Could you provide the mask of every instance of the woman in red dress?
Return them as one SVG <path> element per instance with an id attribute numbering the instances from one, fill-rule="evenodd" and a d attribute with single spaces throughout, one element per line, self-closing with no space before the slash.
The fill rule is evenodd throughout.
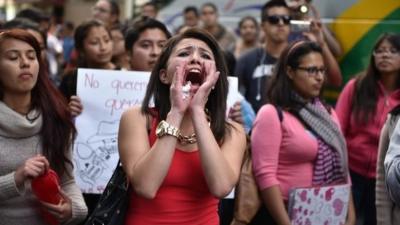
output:
<path id="1" fill-rule="evenodd" d="M 167 224 L 179 225 L 204 224 L 218 225 L 219 221 L 217 208 L 219 199 L 227 195 L 235 185 L 239 177 L 242 159 L 246 144 L 245 132 L 241 125 L 226 118 L 226 102 L 228 89 L 227 72 L 221 51 L 216 41 L 208 34 L 197 29 L 191 29 L 169 40 L 152 71 L 146 94 L 142 106 L 133 108 L 125 112 L 121 118 L 118 144 L 121 161 L 133 188 L 125 224 L 144 225 Z M 150 106 L 150 100 L 154 101 L 154 106 Z"/>

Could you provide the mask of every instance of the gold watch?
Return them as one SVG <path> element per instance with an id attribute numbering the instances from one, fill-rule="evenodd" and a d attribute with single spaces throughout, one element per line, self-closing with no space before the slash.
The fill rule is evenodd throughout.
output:
<path id="1" fill-rule="evenodd" d="M 158 138 L 162 137 L 166 135 L 170 135 L 175 137 L 178 138 L 180 133 L 179 129 L 171 125 L 164 120 L 161 120 L 157 126 L 156 130 L 156 134 Z"/>

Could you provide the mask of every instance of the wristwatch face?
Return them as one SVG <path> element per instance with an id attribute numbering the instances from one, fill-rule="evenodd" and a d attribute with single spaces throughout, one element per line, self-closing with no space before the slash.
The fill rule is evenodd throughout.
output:
<path id="1" fill-rule="evenodd" d="M 167 124 L 166 125 L 165 121 L 161 121 L 158 125 L 156 129 L 156 133 L 157 137 L 161 137 L 165 135 L 166 128 Z"/>
<path id="2" fill-rule="evenodd" d="M 160 121 L 156 129 L 156 134 L 159 138 L 165 135 L 170 135 L 178 138 L 178 136 L 179 130 L 176 128 L 167 123 L 167 122 L 163 120 L 161 121 Z"/>

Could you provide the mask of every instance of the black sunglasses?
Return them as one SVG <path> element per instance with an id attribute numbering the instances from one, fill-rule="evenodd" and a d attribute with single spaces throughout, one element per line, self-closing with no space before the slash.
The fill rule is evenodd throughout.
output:
<path id="1" fill-rule="evenodd" d="M 270 23 L 271 24 L 276 25 L 280 23 L 281 20 L 284 23 L 282 24 L 289 25 L 290 23 L 291 17 L 287 15 L 272 15 L 270 16 L 265 16 L 263 19 L 264 23 L 266 21 Z"/>

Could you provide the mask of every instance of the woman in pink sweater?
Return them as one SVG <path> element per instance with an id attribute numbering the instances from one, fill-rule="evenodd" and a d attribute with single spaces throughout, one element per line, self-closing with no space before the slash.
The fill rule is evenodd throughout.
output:
<path id="1" fill-rule="evenodd" d="M 375 189 L 377 160 L 379 139 L 381 130 L 386 120 L 388 112 L 400 103 L 400 35 L 384 34 L 377 42 L 374 47 L 369 67 L 365 73 L 349 81 L 339 97 L 336 107 L 337 113 L 348 147 L 349 163 L 355 207 L 358 220 L 364 221 L 363 225 L 376 224 Z"/>
<path id="2" fill-rule="evenodd" d="M 287 208 L 289 189 L 299 187 L 305 187 L 344 183 L 348 183 L 347 150 L 345 140 L 341 132 L 333 109 L 321 102 L 319 98 L 326 76 L 326 69 L 322 55 L 321 47 L 317 43 L 300 41 L 291 45 L 283 52 L 276 67 L 276 72 L 268 90 L 267 96 L 269 104 L 264 105 L 260 110 L 255 121 L 251 139 L 253 156 L 252 156 L 254 173 L 265 205 L 275 223 L 281 225 L 289 225 L 290 221 Z M 354 214 L 351 200 L 350 200 L 347 224 L 354 224 Z M 271 221 L 264 221 L 264 224 L 271 224 Z"/>

